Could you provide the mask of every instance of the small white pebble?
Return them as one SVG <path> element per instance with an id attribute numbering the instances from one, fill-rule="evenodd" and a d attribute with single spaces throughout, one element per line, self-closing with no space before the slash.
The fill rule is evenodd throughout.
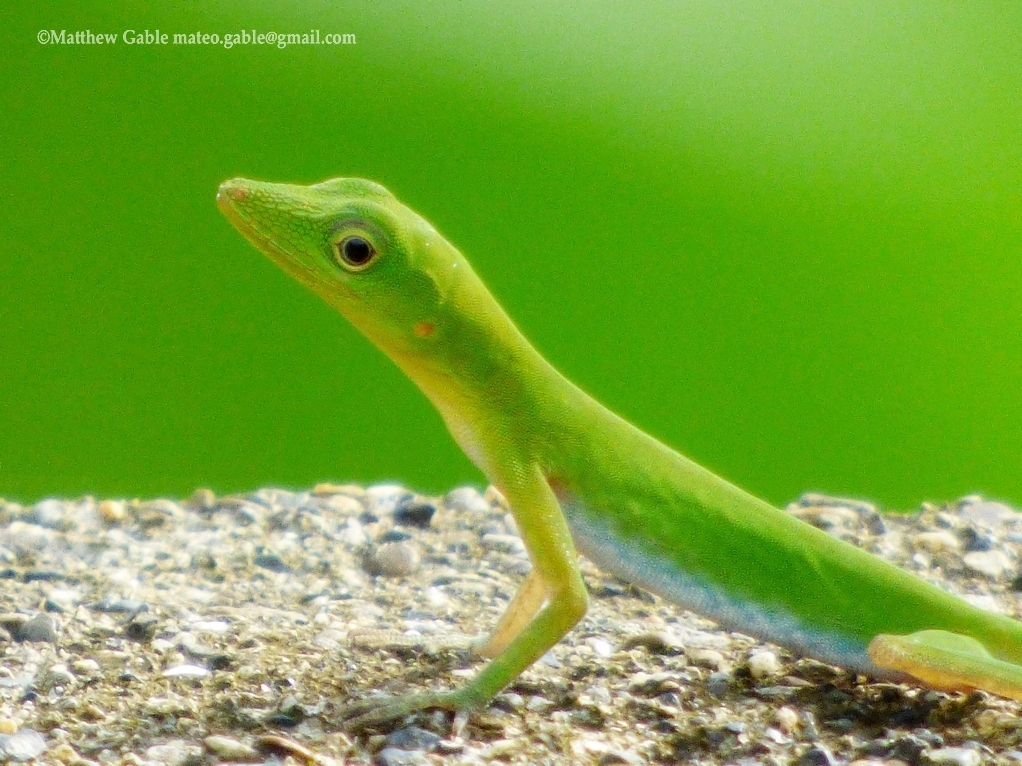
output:
<path id="1" fill-rule="evenodd" d="M 688 658 L 692 664 L 701 667 L 717 670 L 723 669 L 726 663 L 722 653 L 712 649 L 696 649 L 688 652 Z"/>
<path id="2" fill-rule="evenodd" d="M 167 669 L 163 672 L 163 676 L 169 678 L 203 678 L 210 675 L 210 671 L 207 668 L 192 664 L 182 664 Z"/>
<path id="3" fill-rule="evenodd" d="M 765 736 L 772 741 L 778 744 L 786 744 L 791 741 L 790 737 L 773 727 L 768 727 L 764 732 Z"/>
<path id="4" fill-rule="evenodd" d="M 963 518 L 976 524 L 992 528 L 1000 524 L 1018 519 L 1019 514 L 1007 505 L 995 502 L 980 502 L 965 505 L 960 509 L 960 514 Z"/>
<path id="5" fill-rule="evenodd" d="M 82 675 L 95 675 L 99 673 L 101 668 L 98 662 L 92 659 L 81 659 L 73 663 L 72 667 L 75 672 Z"/>
<path id="6" fill-rule="evenodd" d="M 768 650 L 761 650 L 753 653 L 748 660 L 749 671 L 754 679 L 759 680 L 779 674 L 781 670 L 781 665 L 775 653 Z"/>
<path id="7" fill-rule="evenodd" d="M 595 655 L 599 657 L 610 657 L 614 652 L 614 648 L 611 643 L 601 638 L 595 637 L 587 639 L 586 643 L 592 648 Z"/>
<path id="8" fill-rule="evenodd" d="M 127 517 L 124 502 L 119 500 L 104 500 L 99 505 L 99 512 L 104 521 L 109 524 L 118 524 L 124 522 Z"/>
<path id="9" fill-rule="evenodd" d="M 1003 551 L 995 549 L 988 551 L 977 551 L 966 554 L 963 558 L 964 565 L 969 569 L 992 579 L 996 579 L 1002 576 L 1012 568 L 1012 561 Z"/>
<path id="10" fill-rule="evenodd" d="M 945 747 L 922 753 L 924 759 L 934 764 L 946 764 L 950 766 L 977 766 L 982 762 L 981 753 L 975 749 L 960 747 Z"/>
<path id="11" fill-rule="evenodd" d="M 448 596 L 439 588 L 435 586 L 430 586 L 425 590 L 425 595 L 427 603 L 434 607 L 439 607 L 446 606 L 449 602 Z"/>
<path id="12" fill-rule="evenodd" d="M 461 487 L 453 490 L 447 494 L 444 500 L 446 507 L 456 512 L 461 512 L 469 514 L 487 514 L 490 510 L 490 505 L 475 487 Z"/>
<path id="13" fill-rule="evenodd" d="M 9 736 L 3 744 L 1 755 L 5 756 L 4 760 L 20 762 L 32 760 L 43 753 L 46 749 L 46 741 L 40 733 L 32 729 L 23 729 Z"/>
<path id="14" fill-rule="evenodd" d="M 203 742 L 208 750 L 222 759 L 227 761 L 244 762 L 256 761 L 259 757 L 258 751 L 249 745 L 232 738 L 220 735 L 212 735 L 205 738 Z"/>
<path id="15" fill-rule="evenodd" d="M 230 630 L 231 624 L 224 620 L 202 620 L 192 623 L 190 627 L 195 630 L 216 634 L 225 634 Z"/>
<path id="16" fill-rule="evenodd" d="M 782 731 L 789 734 L 795 730 L 798 726 L 799 719 L 798 714 L 792 707 L 784 706 L 775 711 L 775 720 Z"/>

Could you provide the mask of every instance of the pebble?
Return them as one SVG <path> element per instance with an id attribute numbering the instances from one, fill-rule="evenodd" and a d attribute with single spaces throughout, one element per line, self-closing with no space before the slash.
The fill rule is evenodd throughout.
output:
<path id="1" fill-rule="evenodd" d="M 380 546 L 373 551 L 367 562 L 367 569 L 372 573 L 392 577 L 402 577 L 410 575 L 417 571 L 421 563 L 421 555 L 416 544 L 408 542 L 390 542 Z"/>
<path id="2" fill-rule="evenodd" d="M 77 679 L 65 663 L 55 663 L 49 667 L 46 678 L 47 684 L 50 688 L 57 686 L 69 686 L 75 683 Z"/>
<path id="3" fill-rule="evenodd" d="M 23 626 L 29 621 L 30 617 L 27 615 L 19 613 L 5 613 L 0 615 L 0 627 L 8 631 L 12 636 L 20 641 L 20 632 Z"/>
<path id="4" fill-rule="evenodd" d="M 38 732 L 29 728 L 24 728 L 11 735 L 0 734 L 0 761 L 7 760 L 18 762 L 29 761 L 41 755 L 46 749 L 46 739 Z"/>
<path id="5" fill-rule="evenodd" d="M 963 555 L 963 562 L 967 568 L 992 579 L 999 579 L 1012 569 L 1013 562 L 1002 550 L 988 550 L 990 551 L 972 552 Z"/>
<path id="6" fill-rule="evenodd" d="M 789 734 L 798 729 L 799 717 L 797 711 L 790 707 L 786 706 L 782 706 L 774 713 L 774 718 L 781 730 Z"/>
<path id="7" fill-rule="evenodd" d="M 655 633 L 642 633 L 628 638 L 622 645 L 622 649 L 626 650 L 634 648 L 641 647 L 652 654 L 665 655 L 676 655 L 684 652 L 684 641 L 677 635 L 670 632 L 664 631 Z"/>
<path id="8" fill-rule="evenodd" d="M 225 620 L 199 620 L 191 623 L 191 628 L 196 631 L 205 632 L 220 635 L 226 634 L 231 629 L 231 623 Z"/>
<path id="9" fill-rule="evenodd" d="M 23 624 L 22 624 L 15 637 L 20 641 L 54 643 L 57 639 L 56 625 L 52 617 L 44 612 L 36 615 Z"/>
<path id="10" fill-rule="evenodd" d="M 361 502 L 355 498 L 344 494 L 338 494 L 325 498 L 322 502 L 327 509 L 342 517 L 356 517 L 364 511 L 365 509 Z"/>
<path id="11" fill-rule="evenodd" d="M 9 524 L 6 529 L 6 534 L 0 540 L 21 556 L 34 556 L 54 547 L 54 542 L 57 538 L 58 533 L 53 530 L 18 520 Z"/>
<path id="12" fill-rule="evenodd" d="M 991 528 L 1003 523 L 1014 523 L 1019 520 L 1020 514 L 1008 506 L 1002 503 L 985 501 L 971 502 L 965 502 L 967 498 L 963 498 L 960 504 L 960 513 L 963 519 L 970 522 Z"/>
<path id="13" fill-rule="evenodd" d="M 712 695 L 718 697 L 724 696 L 730 688 L 733 677 L 731 671 L 718 671 L 711 674 L 708 678 L 706 683 L 708 692 Z"/>
<path id="14" fill-rule="evenodd" d="M 989 551 L 996 547 L 998 543 L 997 539 L 990 534 L 985 532 L 981 532 L 972 527 L 966 527 L 961 531 L 965 540 L 965 550 L 970 551 Z"/>
<path id="15" fill-rule="evenodd" d="M 264 552 L 255 556 L 253 560 L 253 564 L 258 567 L 277 573 L 285 573 L 290 571 L 288 564 L 279 556 L 272 552 Z"/>
<path id="16" fill-rule="evenodd" d="M 760 650 L 753 653 L 748 660 L 748 665 L 750 673 L 754 679 L 761 680 L 767 677 L 778 675 L 781 671 L 781 665 L 775 653 L 769 650 Z"/>
<path id="17" fill-rule="evenodd" d="M 795 761 L 796 766 L 833 766 L 836 762 L 832 753 L 825 745 L 815 744 Z"/>
<path id="18" fill-rule="evenodd" d="M 431 520 L 437 509 L 433 504 L 412 499 L 407 499 L 400 502 L 393 513 L 394 523 L 424 529 L 429 528 Z"/>
<path id="19" fill-rule="evenodd" d="M 74 673 L 79 676 L 88 677 L 93 677 L 99 675 L 101 668 L 98 662 L 90 658 L 86 658 L 75 661 L 71 667 Z"/>
<path id="20" fill-rule="evenodd" d="M 393 747 L 385 747 L 376 756 L 377 763 L 381 766 L 429 766 L 433 763 L 425 754 L 420 751 L 411 751 Z"/>
<path id="21" fill-rule="evenodd" d="M 144 612 L 138 612 L 133 615 L 129 621 L 124 627 L 124 635 L 131 640 L 143 642 L 151 641 L 154 637 L 159 627 L 159 619 L 154 615 L 147 614 Z"/>
<path id="22" fill-rule="evenodd" d="M 124 502 L 120 500 L 105 500 L 99 503 L 99 512 L 102 519 L 107 523 L 112 525 L 124 523 L 128 518 L 128 516 Z"/>
<path id="23" fill-rule="evenodd" d="M 922 532 L 915 536 L 914 541 L 917 548 L 920 548 L 930 553 L 956 552 L 960 549 L 961 543 L 958 537 L 952 533 L 946 530 L 938 530 L 930 532 Z"/>
<path id="24" fill-rule="evenodd" d="M 386 746 L 408 750 L 421 750 L 426 751 L 435 749 L 441 739 L 439 735 L 416 726 L 410 726 L 393 731 L 386 736 Z"/>
<path id="25" fill-rule="evenodd" d="M 92 605 L 92 609 L 99 612 L 118 614 L 132 614 L 148 610 L 147 604 L 136 600 L 121 598 L 115 596 L 111 594 L 108 594 L 99 601 Z"/>
<path id="26" fill-rule="evenodd" d="M 64 504 L 60 501 L 55 499 L 45 499 L 35 504 L 24 517 L 26 521 L 36 524 L 45 528 L 65 531 L 70 528 L 65 520 Z"/>
<path id="27" fill-rule="evenodd" d="M 445 498 L 445 503 L 448 508 L 456 512 L 472 515 L 483 515 L 489 513 L 491 506 L 479 491 L 472 487 L 460 487 L 449 492 Z"/>
<path id="28" fill-rule="evenodd" d="M 208 750 L 222 760 L 233 762 L 250 762 L 259 760 L 259 752 L 253 747 L 236 739 L 221 735 L 211 735 L 202 740 Z"/>
<path id="29" fill-rule="evenodd" d="M 177 739 L 148 747 L 144 755 L 145 759 L 151 763 L 145 766 L 189 766 L 195 763 L 201 763 L 203 754 L 202 747 L 193 742 Z"/>
<path id="30" fill-rule="evenodd" d="M 193 508 L 198 511 L 210 511 L 216 507 L 216 497 L 214 492 L 208 488 L 196 488 L 193 493 L 186 502 Z"/>
<path id="31" fill-rule="evenodd" d="M 982 755 L 979 750 L 965 747 L 945 747 L 924 752 L 923 756 L 929 763 L 953 766 L 978 766 L 982 761 Z"/>
<path id="32" fill-rule="evenodd" d="M 337 495 L 344 495 L 356 498 L 361 498 L 366 495 L 366 491 L 363 487 L 353 484 L 337 484 L 326 482 L 315 485 L 311 494 L 321 497 L 327 497 Z"/>
<path id="33" fill-rule="evenodd" d="M 167 678 L 178 678 L 199 679 L 207 677 L 212 673 L 206 668 L 198 665 L 185 663 L 171 667 L 163 671 L 162 675 Z"/>
<path id="34" fill-rule="evenodd" d="M 720 670 L 725 666 L 726 661 L 722 653 L 713 649 L 695 649 L 688 652 L 688 658 L 694 665 L 715 670 Z"/>

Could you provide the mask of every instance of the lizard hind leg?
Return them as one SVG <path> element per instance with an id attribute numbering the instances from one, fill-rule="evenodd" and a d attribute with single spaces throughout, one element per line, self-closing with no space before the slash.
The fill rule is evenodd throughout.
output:
<path id="1" fill-rule="evenodd" d="M 1007 698 L 1022 700 L 1022 666 L 1002 661 L 994 657 L 981 642 L 968 636 L 941 630 L 925 630 L 907 635 L 878 635 L 869 644 L 868 653 L 871 660 L 878 668 L 906 674 L 933 688 L 944 691 L 968 691 L 979 689 Z"/>

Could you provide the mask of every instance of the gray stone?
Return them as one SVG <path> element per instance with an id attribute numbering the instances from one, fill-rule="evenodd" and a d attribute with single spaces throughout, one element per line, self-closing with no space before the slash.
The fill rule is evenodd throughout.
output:
<path id="1" fill-rule="evenodd" d="M 23 624 L 19 630 L 16 637 L 21 641 L 54 643 L 57 638 L 56 628 L 53 618 L 49 615 L 44 613 L 40 613 Z"/>
<path id="2" fill-rule="evenodd" d="M 409 575 L 417 571 L 421 563 L 421 555 L 417 547 L 412 543 L 403 541 L 386 543 L 378 547 L 370 556 L 367 562 L 367 568 L 371 573 L 392 577 L 400 577 Z"/>
<path id="3" fill-rule="evenodd" d="M 409 726 L 392 732 L 386 737 L 386 746 L 407 750 L 434 750 L 441 739 L 437 734 L 419 727 Z"/>
<path id="4" fill-rule="evenodd" d="M 833 766 L 836 762 L 832 753 L 828 748 L 820 744 L 816 744 L 800 756 L 794 763 L 798 766 Z"/>
<path id="5" fill-rule="evenodd" d="M 413 751 L 392 747 L 386 747 L 377 754 L 377 762 L 382 766 L 428 766 L 432 763 L 422 751 Z"/>

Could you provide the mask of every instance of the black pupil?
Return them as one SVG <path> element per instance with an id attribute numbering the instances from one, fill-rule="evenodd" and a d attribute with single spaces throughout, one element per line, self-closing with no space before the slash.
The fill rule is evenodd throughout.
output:
<path id="1" fill-rule="evenodd" d="M 342 245 L 343 255 L 346 261 L 353 265 L 364 265 L 372 256 L 374 251 L 369 242 L 360 237 L 350 237 L 344 241 Z"/>

